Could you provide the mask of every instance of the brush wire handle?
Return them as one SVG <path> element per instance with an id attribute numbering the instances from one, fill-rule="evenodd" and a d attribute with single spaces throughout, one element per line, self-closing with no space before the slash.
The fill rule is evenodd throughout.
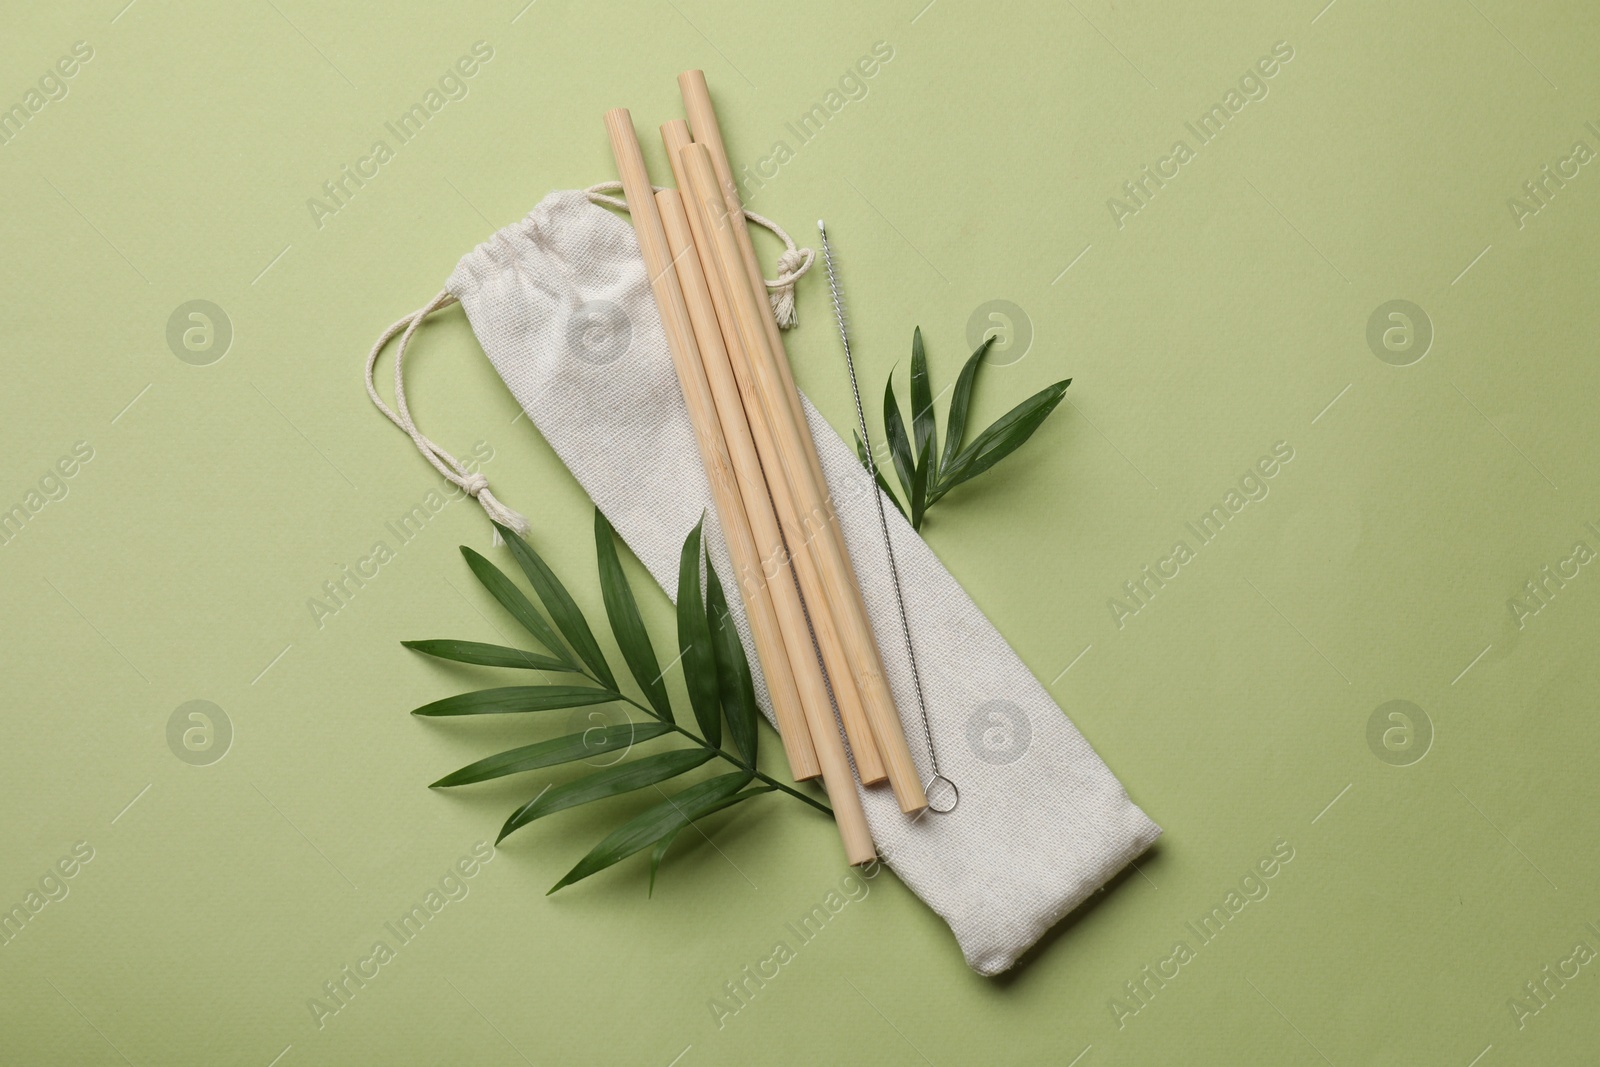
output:
<path id="1" fill-rule="evenodd" d="M 959 791 L 954 782 L 940 772 L 907 613 L 888 525 L 882 492 L 877 490 L 878 473 L 864 411 L 847 328 L 845 310 L 824 222 L 818 219 L 818 227 L 833 309 L 840 335 L 868 471 L 874 482 L 874 494 L 900 620 L 925 737 L 932 775 L 925 786 L 930 810 L 941 814 L 953 810 L 959 802 Z"/>

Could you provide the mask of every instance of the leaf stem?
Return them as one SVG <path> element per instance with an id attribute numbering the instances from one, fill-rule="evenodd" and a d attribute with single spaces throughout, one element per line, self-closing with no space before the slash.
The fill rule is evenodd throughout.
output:
<path id="1" fill-rule="evenodd" d="M 831 817 L 835 814 L 830 807 L 806 795 L 775 779 L 723 749 L 710 745 L 704 738 L 681 726 L 674 721 L 662 718 L 651 708 L 615 690 L 587 672 L 582 670 L 578 672 L 601 688 L 613 694 L 617 699 L 666 724 L 673 730 L 742 770 L 749 772 L 756 778 L 777 790 L 788 794 Z"/>
<path id="2" fill-rule="evenodd" d="M 831 818 L 834 814 L 830 807 L 782 783 L 724 750 L 719 748 L 713 750 L 716 755 L 774 788 L 798 799 L 826 814 Z M 712 748 L 703 738 L 672 722 L 670 726 L 679 733 L 706 748 Z"/>

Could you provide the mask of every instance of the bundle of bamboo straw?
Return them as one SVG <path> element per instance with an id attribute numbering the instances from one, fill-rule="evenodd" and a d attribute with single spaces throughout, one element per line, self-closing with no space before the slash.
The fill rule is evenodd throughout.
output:
<path id="1" fill-rule="evenodd" d="M 836 704 L 857 772 L 866 786 L 888 781 L 903 812 L 918 813 L 928 805 L 895 707 L 770 305 L 703 72 L 694 70 L 678 76 L 688 120 L 670 121 L 660 128 L 677 187 L 654 194 L 628 110 L 619 108 L 605 113 L 607 131 L 722 527 L 792 774 L 797 781 L 821 777 L 835 814 L 849 863 L 862 864 L 876 857 L 831 704 Z"/>

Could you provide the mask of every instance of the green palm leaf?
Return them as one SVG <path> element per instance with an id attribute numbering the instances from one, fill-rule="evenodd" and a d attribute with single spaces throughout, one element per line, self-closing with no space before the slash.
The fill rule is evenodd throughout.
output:
<path id="1" fill-rule="evenodd" d="M 618 685 L 582 613 L 563 585 L 538 554 L 515 532 L 496 523 L 497 528 L 510 547 L 514 557 L 534 588 L 554 622 L 572 648 L 600 681 L 614 690 Z"/>
<path id="2" fill-rule="evenodd" d="M 594 530 L 599 571 L 605 608 L 616 640 L 630 671 L 659 717 L 668 722 L 673 721 L 673 713 L 657 658 L 616 550 L 614 531 L 600 510 L 596 507 Z"/>
<path id="3" fill-rule="evenodd" d="M 451 661 L 479 665 L 564 672 L 574 671 L 575 665 L 525 650 L 498 645 L 471 641 L 447 640 L 408 640 L 400 642 L 403 646 L 434 657 Z"/>
<path id="4" fill-rule="evenodd" d="M 676 610 L 681 661 L 691 705 L 705 741 L 714 749 L 721 745 L 718 677 L 708 621 L 701 593 L 702 522 L 697 524 L 684 543 L 681 553 Z"/>
<path id="5" fill-rule="evenodd" d="M 886 436 L 898 477 L 909 501 L 915 473 L 915 460 L 894 392 L 892 375 L 886 386 L 884 401 L 884 419 Z"/>
<path id="6" fill-rule="evenodd" d="M 729 733 L 735 748 L 747 764 L 754 766 L 758 747 L 757 717 L 758 713 L 751 673 L 742 642 L 727 604 L 724 592 L 714 567 L 707 566 L 707 610 L 714 649 L 721 704 L 728 723 Z"/>
<path id="7" fill-rule="evenodd" d="M 574 781 L 547 788 L 512 814 L 503 827 L 497 839 L 497 844 L 512 832 L 545 815 L 639 789 L 681 774 L 710 760 L 716 753 L 702 747 L 664 752 L 609 767 Z"/>
<path id="8" fill-rule="evenodd" d="M 620 699 L 619 694 L 607 690 L 583 686 L 542 685 L 502 687 L 471 692 L 439 700 L 415 709 L 412 714 L 422 716 L 450 716 L 547 711 L 612 702 Z"/>
<path id="9" fill-rule="evenodd" d="M 505 751 L 475 762 L 432 783 L 430 787 L 450 787 L 480 782 L 504 776 L 566 763 L 607 753 L 672 732 L 672 728 L 664 723 L 641 722 L 624 722 Z"/>
<path id="10" fill-rule="evenodd" d="M 935 479 L 932 500 L 942 494 L 942 471 L 949 467 L 963 444 L 968 416 L 977 374 L 983 362 L 983 358 L 996 339 L 995 334 L 990 334 L 972 354 L 963 366 L 953 390 L 946 423 L 946 439 L 940 464 L 941 478 Z"/>
<path id="11" fill-rule="evenodd" d="M 621 826 L 596 845 L 573 869 L 548 891 L 547 895 L 608 867 L 673 833 L 717 807 L 751 780 L 747 773 L 736 772 L 707 780 L 662 801 Z"/>
<path id="12" fill-rule="evenodd" d="M 705 576 L 706 592 L 702 597 L 703 521 L 686 538 L 681 558 L 677 616 L 686 683 L 703 738 L 676 724 L 651 642 L 618 557 L 614 532 L 598 512 L 595 518 L 597 558 L 607 615 L 630 670 L 644 691 L 648 705 L 600 679 L 613 680 L 577 606 L 534 551 L 507 529 L 500 531 L 556 622 L 554 626 L 507 575 L 471 549 L 461 549 L 478 580 L 513 617 L 549 650 L 550 655 L 495 644 L 453 640 L 405 641 L 405 647 L 441 659 L 484 666 L 563 671 L 581 674 L 594 685 L 535 685 L 500 687 L 448 697 L 417 708 L 412 714 L 429 717 L 534 712 L 623 701 L 648 717 L 513 748 L 476 761 L 432 783 L 436 787 L 454 787 L 569 763 L 607 751 L 625 757 L 633 744 L 676 733 L 693 740 L 693 747 L 662 752 L 609 766 L 564 784 L 549 786 L 507 818 L 496 841 L 551 813 L 655 785 L 719 758 L 737 769 L 721 779 L 693 786 L 629 823 L 596 847 L 555 889 L 577 880 L 651 845 L 650 888 L 673 839 L 694 819 L 769 791 L 781 791 L 831 817 L 830 807 L 756 769 L 759 726 L 750 665 L 730 614 L 725 590 L 714 569 Z M 724 714 L 732 750 L 720 748 Z"/>
<path id="13" fill-rule="evenodd" d="M 910 520 L 914 529 L 920 528 L 928 503 L 928 491 L 930 470 L 935 461 L 933 455 L 934 438 L 925 439 L 920 447 L 910 492 Z"/>
<path id="14" fill-rule="evenodd" d="M 985 430 L 973 443 L 958 454 L 944 473 L 944 488 L 948 490 L 986 471 L 1019 447 L 1027 440 L 1062 399 L 1072 379 L 1067 379 L 1047 387 L 1021 403 Z"/>
<path id="15" fill-rule="evenodd" d="M 578 666 L 570 657 L 553 629 L 523 593 L 498 567 L 475 551 L 462 545 L 460 551 L 477 579 L 496 600 L 527 630 L 557 658 L 574 669 Z"/>
<path id="16" fill-rule="evenodd" d="M 936 484 L 937 478 L 937 427 L 925 350 L 920 327 L 915 327 L 913 336 L 910 378 L 910 395 L 912 414 L 914 453 L 921 457 L 926 453 L 926 459 L 920 459 L 918 466 L 922 469 L 926 485 Z"/>

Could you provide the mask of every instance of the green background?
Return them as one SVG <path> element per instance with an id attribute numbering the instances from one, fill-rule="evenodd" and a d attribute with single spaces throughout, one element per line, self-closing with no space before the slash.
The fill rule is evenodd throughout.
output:
<path id="1" fill-rule="evenodd" d="M 680 0 L 609 8 L 544 0 L 322 7 L 299 0 L 213 5 L 6 5 L 0 105 L 16 103 L 80 39 L 94 56 L 0 151 L 6 386 L 0 393 L 1 506 L 16 504 L 81 440 L 94 455 L 0 552 L 6 699 L 2 902 L 9 910 L 80 840 L 94 856 L 0 953 L 0 1043 L 13 1063 L 1075 1063 L 1555 1064 L 1589 1061 L 1600 1011 L 1595 962 L 1520 1025 L 1508 1002 L 1596 934 L 1596 567 L 1584 566 L 1519 628 L 1507 601 L 1583 542 L 1600 549 L 1594 420 L 1600 174 L 1586 166 L 1521 226 L 1506 203 L 1600 121 L 1600 9 L 1576 2 L 1335 2 L 739 5 Z M 885 874 L 720 1030 L 707 1003 L 845 875 L 831 827 L 797 803 L 767 797 L 720 819 L 714 840 L 671 857 L 650 900 L 640 858 L 548 899 L 543 892 L 634 800 L 558 817 L 513 837 L 414 942 L 319 1030 L 306 1004 L 543 782 L 512 780 L 446 795 L 424 785 L 531 727 L 419 722 L 407 709 L 497 676 L 404 653 L 402 637 L 499 638 L 455 545 L 489 546 L 475 506 L 454 502 L 320 628 L 305 603 L 441 482 L 362 395 L 358 364 L 381 328 L 435 293 L 459 256 L 549 192 L 613 178 L 601 112 L 631 106 L 658 181 L 667 175 L 653 127 L 681 114 L 674 75 L 706 69 L 736 164 L 794 152 L 750 200 L 807 241 L 820 214 L 844 256 L 862 374 L 874 393 L 922 325 L 938 385 L 952 381 L 988 300 L 1011 301 L 1033 336 L 984 373 L 980 422 L 1061 376 L 1076 379 L 1065 403 L 1021 454 L 937 506 L 924 535 L 1166 835 L 1153 851 L 1000 981 L 969 973 L 944 923 Z M 487 441 L 495 491 L 533 518 L 533 539 L 599 619 L 588 501 L 516 408 L 454 308 L 423 331 L 410 381 L 423 430 L 458 453 Z M 478 40 L 494 49 L 469 86 L 319 229 L 305 205 Z M 1120 1028 L 1110 1004 L 1281 839 L 1296 853 L 1270 889 Z M 1108 604 L 1280 440 L 1295 457 L 1210 545 L 1119 629 Z M 1119 229 L 1108 203 L 1281 40 L 1294 50 L 1268 87 Z M 805 279 L 790 353 L 801 385 L 846 432 L 852 415 L 820 278 Z M 1423 359 L 1396 367 L 1368 347 L 1368 316 L 1393 298 L 1420 305 L 1434 333 Z M 173 709 L 198 698 L 222 708 L 234 735 L 220 762 L 188 766 L 167 743 Z M 168 317 L 195 298 L 221 306 L 234 332 L 223 358 L 193 366 L 168 348 Z M 881 40 L 894 55 L 808 144 L 787 130 Z M 1411 750 L 1368 743 L 1373 710 L 1396 698 L 1415 703 Z M 629 559 L 656 634 L 669 634 L 670 609 Z"/>

